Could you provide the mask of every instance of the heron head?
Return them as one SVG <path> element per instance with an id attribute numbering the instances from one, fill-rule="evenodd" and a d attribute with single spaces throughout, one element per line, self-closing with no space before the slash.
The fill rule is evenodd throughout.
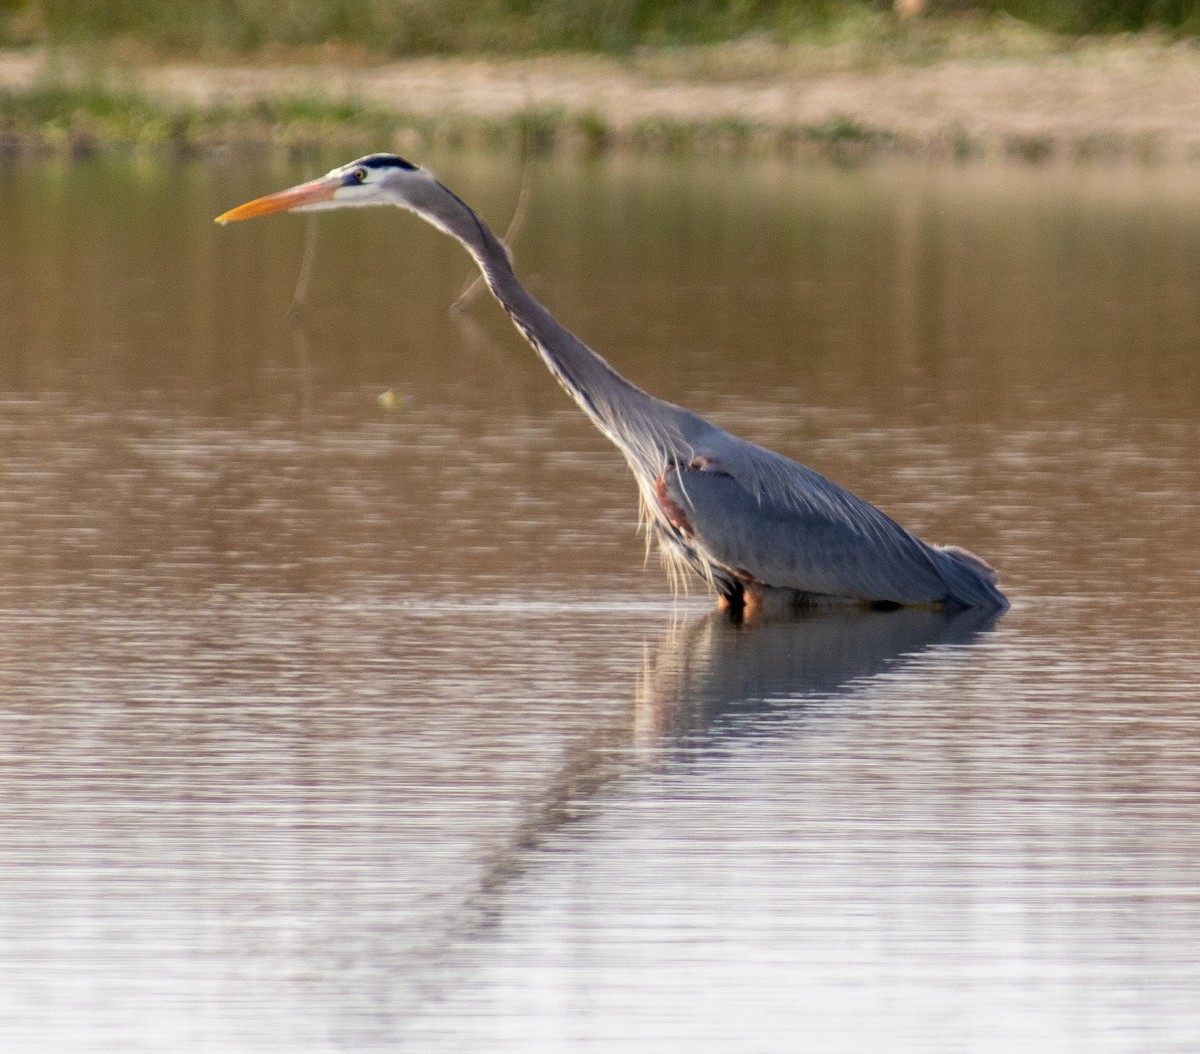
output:
<path id="1" fill-rule="evenodd" d="M 283 211 L 310 211 L 356 206 L 391 204 L 405 205 L 418 187 L 433 181 L 423 169 L 393 154 L 375 153 L 331 170 L 328 174 L 297 186 L 255 199 L 217 217 L 215 223 L 224 224 Z"/>

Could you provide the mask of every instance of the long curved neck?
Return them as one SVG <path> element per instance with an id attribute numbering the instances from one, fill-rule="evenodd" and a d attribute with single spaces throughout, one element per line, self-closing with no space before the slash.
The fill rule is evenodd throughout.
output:
<path id="1" fill-rule="evenodd" d="M 492 293 L 564 388 L 603 434 L 621 449 L 629 460 L 656 475 L 665 457 L 685 446 L 683 427 L 689 412 L 657 399 L 626 380 L 602 358 L 557 321 L 521 284 L 514 272 L 506 249 L 482 220 L 452 192 L 431 179 L 431 190 L 406 204 L 424 218 L 460 242 L 476 260 Z"/>

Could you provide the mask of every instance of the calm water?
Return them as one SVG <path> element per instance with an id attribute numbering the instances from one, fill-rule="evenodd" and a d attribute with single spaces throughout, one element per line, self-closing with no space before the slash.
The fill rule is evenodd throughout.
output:
<path id="1" fill-rule="evenodd" d="M 644 567 L 627 472 L 488 302 L 454 322 L 446 311 L 470 272 L 462 251 L 412 219 L 383 211 L 323 217 L 304 329 L 287 322 L 307 224 L 295 216 L 218 230 L 212 215 L 312 173 L 263 167 L 35 166 L 0 169 L 0 950 L 0 1047 L 16 1051 L 1194 1051 L 1200 1043 L 1200 395 L 1200 170 L 829 169 L 615 160 L 541 165 L 518 257 L 530 284 L 554 311 L 640 384 L 833 475 L 929 538 L 963 543 L 998 564 L 1014 608 L 996 623 L 902 612 L 737 628 L 712 616 L 699 590 L 675 603 L 654 560 Z M 448 157 L 434 168 L 502 229 L 516 193 L 517 169 L 499 160 Z"/>

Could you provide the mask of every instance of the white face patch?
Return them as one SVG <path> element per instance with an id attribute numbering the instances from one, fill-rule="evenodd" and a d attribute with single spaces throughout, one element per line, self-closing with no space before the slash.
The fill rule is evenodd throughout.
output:
<path id="1" fill-rule="evenodd" d="M 332 200 L 324 204 L 328 207 L 339 207 L 359 205 L 384 204 L 386 200 L 379 194 L 378 186 L 368 181 L 361 184 L 351 184 L 338 187 L 335 191 Z"/>

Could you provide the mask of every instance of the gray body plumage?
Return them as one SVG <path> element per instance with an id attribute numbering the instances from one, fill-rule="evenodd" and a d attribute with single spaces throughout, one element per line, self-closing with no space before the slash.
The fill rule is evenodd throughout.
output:
<path id="1" fill-rule="evenodd" d="M 474 256 L 493 294 L 571 397 L 624 455 L 639 486 L 643 521 L 669 562 L 694 570 L 734 606 L 766 593 L 787 593 L 795 603 L 842 601 L 895 605 L 944 605 L 1000 609 L 1008 606 L 990 566 L 964 550 L 928 545 L 865 501 L 811 469 L 730 434 L 688 410 L 652 397 L 629 382 L 549 314 L 518 281 L 505 248 L 469 207 L 426 172 L 392 155 L 374 155 L 338 169 L 305 187 L 329 186 L 329 195 L 311 204 L 285 206 L 306 209 L 391 203 L 409 209 L 459 241 Z M 259 201 L 281 200 L 306 188 L 297 188 Z"/>

